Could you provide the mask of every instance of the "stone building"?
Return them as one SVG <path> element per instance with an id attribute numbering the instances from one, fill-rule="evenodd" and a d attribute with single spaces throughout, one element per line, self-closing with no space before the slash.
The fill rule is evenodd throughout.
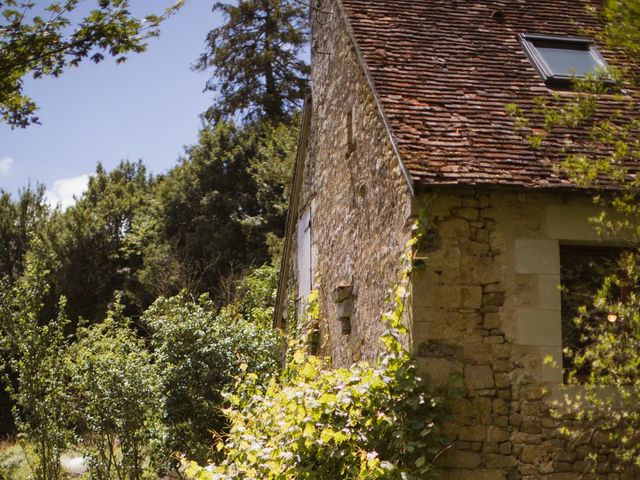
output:
<path id="1" fill-rule="evenodd" d="M 618 244 L 617 239 L 598 239 L 588 221 L 596 212 L 589 195 L 579 190 L 555 168 L 561 157 L 562 137 L 547 140 L 547 148 L 535 150 L 516 128 L 505 107 L 509 102 L 530 107 L 535 97 L 555 91 L 573 96 L 567 77 L 599 68 L 605 60 L 584 32 L 598 28 L 597 20 L 581 0 L 323 0 L 314 3 L 312 18 L 312 93 L 306 105 L 296 166 L 279 289 L 276 325 L 286 325 L 290 298 L 301 303 L 312 288 L 319 290 L 321 319 L 318 349 L 338 366 L 377 356 L 383 326 L 379 320 L 386 290 L 395 277 L 412 221 L 426 196 L 433 197 L 429 212 L 437 232 L 423 270 L 413 277 L 410 344 L 422 370 L 436 382 L 445 382 L 456 371 L 464 376 L 466 395 L 455 401 L 451 431 L 455 446 L 440 460 L 448 478 L 481 480 L 536 479 L 574 480 L 586 469 L 585 450 L 569 451 L 549 414 L 549 404 L 562 383 L 561 265 L 565 257 Z M 597 478 L 637 478 L 618 476 L 608 464 Z M 558 368 L 545 363 L 546 356 L 554 359 Z"/>

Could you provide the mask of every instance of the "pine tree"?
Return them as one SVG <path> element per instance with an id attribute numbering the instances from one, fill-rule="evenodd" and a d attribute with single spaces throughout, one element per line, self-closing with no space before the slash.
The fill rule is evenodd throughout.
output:
<path id="1" fill-rule="evenodd" d="M 246 121 L 266 118 L 276 121 L 288 120 L 292 110 L 298 109 L 306 93 L 309 67 L 301 56 L 307 37 L 305 8 L 293 0 L 239 0 L 236 4 L 216 3 L 212 10 L 222 12 L 226 19 L 225 24 L 208 32 L 207 47 L 196 63 L 195 69 L 202 71 L 213 69 L 213 75 L 207 84 L 207 89 L 216 93 L 213 105 L 205 113 L 205 118 L 215 122 L 224 119 L 230 119 L 238 115 Z"/>

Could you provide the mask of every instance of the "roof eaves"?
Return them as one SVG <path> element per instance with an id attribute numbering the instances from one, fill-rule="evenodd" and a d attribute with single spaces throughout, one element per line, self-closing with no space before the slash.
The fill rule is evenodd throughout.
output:
<path id="1" fill-rule="evenodd" d="M 287 287 L 292 238 L 293 234 L 299 207 L 299 200 L 304 174 L 304 168 L 305 158 L 307 150 L 313 104 L 311 96 L 308 96 L 305 100 L 301 122 L 300 134 L 298 140 L 297 151 L 292 181 L 292 190 L 290 196 L 286 222 L 284 243 L 276 293 L 276 302 L 273 320 L 273 324 L 274 328 L 282 329 L 283 326 L 282 321 L 286 300 L 285 296 Z"/>

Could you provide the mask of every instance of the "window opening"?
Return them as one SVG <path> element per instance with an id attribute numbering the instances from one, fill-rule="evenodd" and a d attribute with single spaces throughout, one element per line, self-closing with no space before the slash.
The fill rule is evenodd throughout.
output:
<path id="1" fill-rule="evenodd" d="M 347 156 L 354 152 L 356 147 L 355 143 L 354 130 L 354 109 L 352 106 L 347 112 L 346 124 L 347 134 Z"/>
<path id="2" fill-rule="evenodd" d="M 570 371 L 575 368 L 575 356 L 581 353 L 590 343 L 589 332 L 608 324 L 613 325 L 617 328 L 623 328 L 617 317 L 616 313 L 607 311 L 594 305 L 594 297 L 602 286 L 605 279 L 609 276 L 620 273 L 620 257 L 627 249 L 617 247 L 560 245 L 561 271 L 561 307 L 563 362 L 563 375 L 566 383 Z M 576 373 L 578 381 L 586 381 L 591 371 L 590 365 L 582 365 Z M 612 292 L 615 297 L 624 298 L 627 292 Z"/>
<path id="3" fill-rule="evenodd" d="M 589 75 L 596 75 L 607 70 L 607 64 L 592 39 L 579 37 L 564 37 L 543 35 L 521 34 L 520 39 L 526 53 L 545 82 L 549 85 L 569 85 L 572 79 L 583 78 Z"/>

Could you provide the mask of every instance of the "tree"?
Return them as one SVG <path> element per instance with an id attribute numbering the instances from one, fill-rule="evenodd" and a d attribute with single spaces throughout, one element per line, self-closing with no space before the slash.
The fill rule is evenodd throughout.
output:
<path id="1" fill-rule="evenodd" d="M 280 345 L 278 332 L 271 328 L 270 322 L 260 322 L 272 309 L 260 298 L 263 287 L 272 290 L 267 301 L 272 302 L 274 277 L 268 272 L 268 279 L 257 279 L 245 290 L 256 303 L 239 300 L 224 307 L 219 314 L 210 300 L 205 296 L 194 302 L 183 294 L 170 298 L 159 298 L 145 313 L 142 320 L 152 333 L 151 340 L 156 362 L 162 373 L 164 401 L 165 448 L 168 456 L 178 451 L 201 462 L 207 462 L 213 455 L 212 445 L 214 436 L 223 434 L 227 428 L 227 421 L 221 410 L 224 404 L 223 393 L 232 390 L 237 378 L 245 368 L 265 379 L 278 371 L 278 352 Z"/>
<path id="2" fill-rule="evenodd" d="M 35 114 L 37 106 L 23 91 L 23 78 L 30 73 L 36 78 L 47 76 L 58 77 L 69 67 L 77 66 L 84 60 L 88 58 L 97 63 L 103 60 L 106 54 L 115 57 L 118 63 L 125 61 L 127 52 L 140 53 L 146 49 L 146 40 L 159 34 L 158 25 L 181 6 L 184 0 L 179 0 L 164 11 L 163 15 L 148 15 L 143 18 L 136 18 L 130 13 L 129 0 L 98 0 L 95 7 L 81 20 L 74 24 L 70 19 L 83 0 L 66 0 L 54 1 L 45 6 L 28 0 L 4 0 L 0 4 L 0 114 L 3 120 L 13 127 L 25 127 L 39 120 Z"/>
<path id="3" fill-rule="evenodd" d="M 30 464 L 33 480 L 62 480 L 64 476 L 60 462 L 60 455 L 71 441 L 73 434 L 70 419 L 71 401 L 67 387 L 69 378 L 66 357 L 69 342 L 63 333 L 68 320 L 64 314 L 64 300 L 61 300 L 59 314 L 50 318 L 42 318 L 43 312 L 42 307 L 48 291 L 46 253 L 36 241 L 27 256 L 24 274 L 11 286 L 4 284 L 0 286 L 0 350 L 2 354 L 2 367 L 8 368 L 15 378 L 7 378 L 10 396 L 13 402 L 13 414 L 20 433 L 25 441 L 32 444 L 34 459 Z"/>
<path id="4" fill-rule="evenodd" d="M 137 222 L 135 226 L 144 245 L 144 268 L 140 273 L 141 282 L 157 295 L 175 295 L 183 288 L 194 294 L 210 292 L 218 306 L 224 302 L 219 293 L 223 280 L 233 274 L 243 273 L 249 267 L 262 264 L 269 260 L 274 237 L 281 237 L 284 233 L 287 187 L 295 153 L 296 129 L 284 124 L 274 125 L 267 121 L 240 127 L 224 121 L 201 130 L 199 142 L 187 149 L 187 155 L 180 164 L 160 180 L 154 195 L 154 203 L 147 216 Z"/>
<path id="5" fill-rule="evenodd" d="M 266 118 L 276 121 L 289 119 L 292 111 L 299 108 L 306 93 L 309 68 L 301 56 L 307 38 L 306 27 L 306 12 L 300 3 L 292 0 L 240 0 L 235 4 L 215 2 L 213 10 L 222 12 L 227 20 L 225 24 L 212 30 L 207 36 L 207 48 L 197 61 L 195 68 L 202 71 L 213 68 L 213 75 L 206 88 L 216 93 L 213 105 L 205 114 L 206 118 L 215 122 L 239 115 L 246 120 Z"/>
<path id="6" fill-rule="evenodd" d="M 90 177 L 87 189 L 73 206 L 64 211 L 58 211 L 52 220 L 51 231 L 47 242 L 55 263 L 51 268 L 52 300 L 64 294 L 68 300 L 68 316 L 75 322 L 79 316 L 94 322 L 102 321 L 117 291 L 124 293 L 122 301 L 128 308 L 127 313 L 138 314 L 152 301 L 138 283 L 137 272 L 142 266 L 142 253 L 138 244 L 129 238 L 135 218 L 149 205 L 154 181 L 142 163 L 124 161 L 108 173 L 101 165 L 97 166 L 95 174 Z"/>
<path id="7" fill-rule="evenodd" d="M 161 373 L 148 350 L 144 340 L 137 336 L 131 325 L 131 319 L 124 316 L 123 306 L 117 302 L 102 323 L 78 329 L 77 340 L 69 349 L 69 358 L 75 418 L 84 456 L 91 470 L 91 478 L 102 479 L 143 480 L 157 477 L 157 472 L 163 465 L 157 449 L 162 439 L 161 411 L 163 395 Z"/>
<path id="8" fill-rule="evenodd" d="M 0 277 L 6 282 L 7 288 L 15 284 L 24 272 L 25 266 L 25 258 L 29 251 L 32 235 L 45 236 L 48 228 L 48 221 L 50 217 L 50 211 L 44 198 L 44 186 L 40 185 L 34 188 L 29 186 L 18 193 L 18 197 L 15 201 L 8 192 L 0 192 Z M 0 378 L 0 436 L 12 433 L 15 428 L 11 414 L 11 402 L 5 389 L 5 382 Z M 12 371 L 10 377 L 15 381 L 15 376 Z"/>
<path id="9" fill-rule="evenodd" d="M 9 193 L 0 191 L 0 276 L 5 276 L 12 280 L 16 279 L 24 271 L 23 259 L 29 248 L 30 236 L 37 231 L 45 228 L 45 224 L 49 218 L 50 212 L 45 200 L 45 190 L 43 185 L 39 185 L 35 188 L 28 187 L 18 192 L 18 199 L 14 201 Z"/>

